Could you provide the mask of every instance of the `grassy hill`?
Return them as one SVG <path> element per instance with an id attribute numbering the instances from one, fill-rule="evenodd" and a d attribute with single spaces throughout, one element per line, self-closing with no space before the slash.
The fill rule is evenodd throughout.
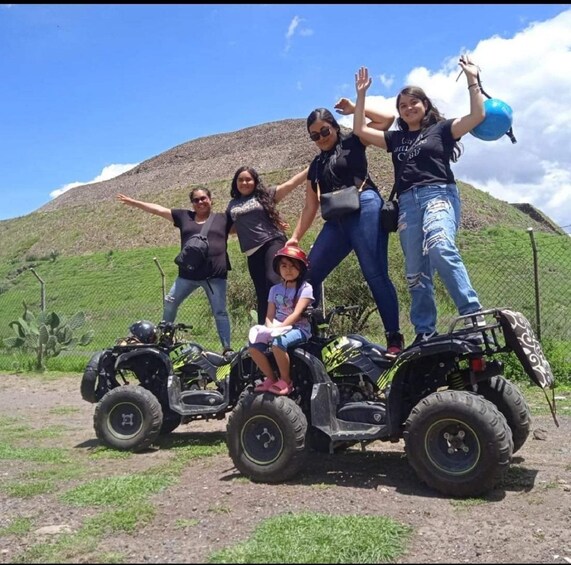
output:
<path id="1" fill-rule="evenodd" d="M 95 252 L 174 244 L 178 242 L 177 232 L 164 220 L 126 207 L 115 200 L 115 195 L 121 192 L 139 199 L 155 202 L 171 207 L 188 207 L 188 191 L 194 184 L 205 184 L 212 190 L 215 211 L 223 211 L 229 199 L 231 178 L 238 167 L 247 164 L 257 169 L 267 186 L 282 182 L 307 165 L 315 154 L 315 148 L 306 135 L 305 120 L 284 120 L 229 133 L 200 138 L 180 145 L 142 163 L 134 169 L 111 180 L 73 188 L 29 215 L 0 222 L 0 261 L 13 266 L 0 268 L 0 279 L 23 260 L 47 256 L 52 253 L 67 256 Z M 558 227 L 530 206 L 520 209 L 460 181 L 459 185 L 463 200 L 462 228 L 472 230 L 493 227 L 524 229 L 531 227 L 539 232 L 558 233 Z M 388 196 L 393 180 L 392 167 L 388 153 L 371 147 L 368 151 L 371 174 L 384 195 Z M 303 205 L 303 189 L 297 189 L 281 206 L 280 211 L 293 225 Z"/>

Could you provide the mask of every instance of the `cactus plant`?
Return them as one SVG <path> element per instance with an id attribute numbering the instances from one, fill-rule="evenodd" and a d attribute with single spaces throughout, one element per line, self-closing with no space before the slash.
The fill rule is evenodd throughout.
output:
<path id="1" fill-rule="evenodd" d="M 77 344 L 84 346 L 91 342 L 93 338 L 93 331 L 89 331 L 78 337 L 74 337 L 74 332 L 85 324 L 85 315 L 81 310 L 68 319 L 53 312 L 40 312 L 39 316 L 34 315 L 25 302 L 23 302 L 24 312 L 23 317 L 8 323 L 16 335 L 3 339 L 5 347 L 18 349 L 28 352 L 35 352 L 35 369 L 39 371 L 45 370 L 45 360 L 51 357 L 55 357 L 70 346 Z"/>

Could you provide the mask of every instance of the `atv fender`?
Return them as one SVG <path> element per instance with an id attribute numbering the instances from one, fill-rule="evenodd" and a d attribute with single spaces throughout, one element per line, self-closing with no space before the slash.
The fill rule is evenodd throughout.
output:
<path id="1" fill-rule="evenodd" d="M 540 387 L 544 389 L 549 388 L 553 388 L 554 382 L 554 377 L 549 363 L 545 357 L 538 341 L 529 322 L 523 314 L 506 309 L 502 309 L 498 311 L 499 315 L 499 319 L 504 335 L 506 343 L 515 353 L 525 371 L 532 381 Z"/>
<path id="2" fill-rule="evenodd" d="M 314 385 L 320 383 L 328 383 L 332 382 L 331 379 L 325 370 L 324 365 L 315 356 L 301 348 L 296 348 L 292 351 L 290 351 L 290 355 L 292 362 L 292 366 L 294 361 L 299 365 L 305 366 L 311 378 L 311 380 Z"/>
<path id="3" fill-rule="evenodd" d="M 130 362 L 135 359 L 146 356 L 150 356 L 162 361 L 167 369 L 169 375 L 172 371 L 172 364 L 170 358 L 166 353 L 155 348 L 142 348 L 133 350 L 120 354 L 115 361 L 115 369 L 116 371 L 122 368 Z"/>

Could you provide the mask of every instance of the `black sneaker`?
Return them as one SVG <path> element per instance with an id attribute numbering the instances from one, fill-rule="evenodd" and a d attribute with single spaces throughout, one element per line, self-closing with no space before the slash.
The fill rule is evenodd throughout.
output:
<path id="1" fill-rule="evenodd" d="M 404 347 L 404 338 L 402 334 L 398 332 L 386 332 L 387 346 L 387 354 L 392 356 L 396 356 L 401 352 Z"/>
<path id="2" fill-rule="evenodd" d="M 484 337 L 481 328 L 486 327 L 486 321 L 483 315 L 479 315 L 476 311 L 470 318 L 464 318 L 464 329 L 469 330 L 474 329 L 474 332 L 469 333 L 463 337 L 464 339 L 473 343 L 477 345 L 484 345 Z"/>
<path id="3" fill-rule="evenodd" d="M 411 346 L 415 346 L 425 342 L 431 338 L 437 336 L 438 332 L 436 331 L 432 331 L 434 332 L 426 333 L 421 333 L 417 334 L 411 345 Z"/>

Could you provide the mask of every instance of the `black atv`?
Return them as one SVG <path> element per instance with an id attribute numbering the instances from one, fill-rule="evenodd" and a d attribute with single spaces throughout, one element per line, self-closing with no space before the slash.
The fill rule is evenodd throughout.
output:
<path id="1" fill-rule="evenodd" d="M 82 378 L 80 390 L 83 399 L 96 405 L 94 415 L 94 426 L 97 437 L 106 446 L 121 450 L 140 451 L 150 446 L 160 434 L 172 433 L 179 425 L 200 419 L 223 419 L 226 413 L 233 409 L 245 387 L 251 382 L 252 360 L 238 352 L 223 356 L 207 350 L 197 343 L 181 338 L 181 334 L 193 328 L 189 325 L 162 322 L 153 329 L 153 343 L 143 343 L 131 336 L 117 340 L 114 346 L 94 354 L 87 365 Z"/>
<path id="2" fill-rule="evenodd" d="M 544 390 L 556 423 L 554 407 L 546 392 L 554 385 L 553 375 L 527 319 L 520 313 L 504 309 L 493 309 L 480 312 L 478 320 L 473 316 L 460 316 L 453 321 L 448 332 L 406 349 L 394 358 L 388 356 L 385 348 L 359 335 L 331 336 L 323 335 L 329 321 L 318 314 L 312 321 L 314 336 L 307 344 L 290 352 L 294 390 L 287 398 L 266 393 L 245 393 L 227 420 L 227 442 L 230 455 L 237 469 L 254 481 L 274 483 L 290 479 L 301 471 L 309 448 L 330 453 L 356 443 L 364 445 L 376 440 L 394 442 L 404 439 L 407 458 L 421 480 L 446 495 L 468 497 L 480 495 L 494 487 L 507 469 L 513 453 L 522 447 L 530 431 L 531 414 L 523 395 L 517 386 L 504 378 L 501 354 L 514 353 L 531 380 Z M 343 313 L 348 308 L 338 307 L 332 312 Z M 465 319 L 472 319 L 473 323 L 466 327 Z"/>

